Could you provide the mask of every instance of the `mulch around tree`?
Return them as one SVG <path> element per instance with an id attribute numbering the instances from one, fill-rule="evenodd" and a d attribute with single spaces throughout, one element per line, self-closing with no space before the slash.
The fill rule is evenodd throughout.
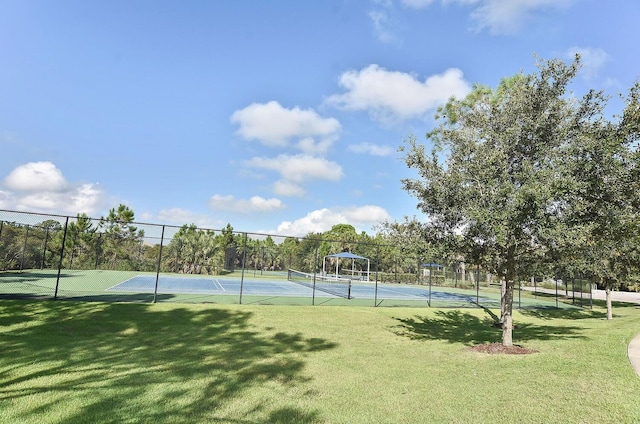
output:
<path id="1" fill-rule="evenodd" d="M 533 349 L 529 349 L 521 346 L 515 345 L 509 346 L 505 346 L 500 343 L 486 343 L 472 346 L 466 349 L 470 351 L 491 354 L 514 354 L 518 355 L 527 354 L 537 353 L 538 351 Z"/>

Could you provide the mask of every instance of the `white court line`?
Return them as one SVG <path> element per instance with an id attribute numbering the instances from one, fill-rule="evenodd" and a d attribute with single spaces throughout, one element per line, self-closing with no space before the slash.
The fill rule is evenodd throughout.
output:
<path id="1" fill-rule="evenodd" d="M 117 287 L 126 283 L 129 281 L 139 277 L 145 277 L 145 275 L 136 275 L 118 283 L 110 287 L 105 289 L 105 291 L 110 291 Z"/>
<path id="2" fill-rule="evenodd" d="M 225 289 L 219 281 L 215 278 L 213 278 L 213 280 L 217 286 L 217 287 L 223 291 L 227 291 Z"/>
<path id="3" fill-rule="evenodd" d="M 413 293 L 413 291 L 409 292 L 385 287 L 378 287 L 378 294 L 380 297 L 380 291 L 387 292 L 407 298 L 416 298 L 423 299 L 423 298 L 428 296 L 428 293 L 425 289 L 423 293 L 422 291 L 418 294 Z"/>

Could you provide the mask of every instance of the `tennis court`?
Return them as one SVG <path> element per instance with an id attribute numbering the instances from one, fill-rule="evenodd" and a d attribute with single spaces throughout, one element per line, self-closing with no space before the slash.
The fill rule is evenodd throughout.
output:
<path id="1" fill-rule="evenodd" d="M 181 277 L 160 275 L 157 279 L 157 292 L 168 294 L 184 294 L 195 293 L 225 295 L 233 296 L 239 295 L 242 290 L 243 294 L 264 296 L 269 295 L 275 296 L 310 297 L 314 289 L 313 281 L 303 285 L 294 281 L 254 279 Z M 419 299 L 426 300 L 430 297 L 428 287 L 415 287 L 399 285 L 392 285 L 352 282 L 350 296 L 347 296 L 345 287 L 318 279 L 315 283 L 316 296 L 323 297 L 347 297 L 355 299 L 374 299 L 376 295 L 376 288 L 378 297 L 390 299 Z M 153 293 L 156 289 L 156 276 L 150 275 L 137 275 L 106 289 L 107 291 L 137 293 Z M 471 302 L 475 300 L 475 296 L 462 295 L 453 293 L 431 291 L 431 296 L 439 299 Z M 339 293 L 344 290 L 344 294 Z"/>
<path id="2" fill-rule="evenodd" d="M 443 307 L 500 307 L 500 291 L 491 288 L 465 289 L 446 286 L 388 283 L 354 280 L 327 281 L 319 275 L 306 274 L 303 278 L 294 278 L 285 271 L 232 273 L 225 275 L 200 275 L 140 273 L 129 271 L 87 270 L 65 270 L 59 274 L 53 270 L 25 270 L 18 272 L 0 272 L 0 296 L 34 297 L 84 300 L 150 302 L 219 303 L 314 305 Z M 516 307 L 564 307 L 555 299 L 542 293 L 517 292 Z"/>

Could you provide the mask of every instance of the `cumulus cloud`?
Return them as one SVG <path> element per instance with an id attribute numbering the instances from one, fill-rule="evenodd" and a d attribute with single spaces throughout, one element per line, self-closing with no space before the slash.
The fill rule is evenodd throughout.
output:
<path id="1" fill-rule="evenodd" d="M 67 183 L 60 170 L 52 162 L 32 162 L 19 166 L 11 171 L 4 181 L 5 186 L 11 190 L 24 191 L 59 191 L 63 190 L 67 187 Z"/>
<path id="2" fill-rule="evenodd" d="M 570 60 L 574 58 L 576 54 L 579 54 L 581 58 L 582 67 L 579 72 L 581 73 L 586 80 L 592 80 L 600 71 L 600 70 L 610 59 L 609 55 L 602 48 L 593 48 L 572 46 L 565 53 L 565 57 Z"/>
<path id="3" fill-rule="evenodd" d="M 330 230 L 335 224 L 350 224 L 360 231 L 371 228 L 375 224 L 392 219 L 385 209 L 378 206 L 368 205 L 345 208 L 325 208 L 312 211 L 305 216 L 294 221 L 285 221 L 280 224 L 275 232 L 278 234 L 285 234 L 293 236 L 304 236 L 311 232 L 324 232 Z"/>
<path id="4" fill-rule="evenodd" d="M 298 184 L 296 184 L 290 181 L 282 180 L 278 180 L 273 185 L 273 192 L 278 195 L 282 196 L 291 197 L 302 197 L 306 193 L 305 189 Z"/>
<path id="5" fill-rule="evenodd" d="M 15 197 L 13 193 L 8 191 L 0 190 L 0 209 L 12 209 L 16 202 Z"/>
<path id="6" fill-rule="evenodd" d="M 274 147 L 288 147 L 293 146 L 304 152 L 311 154 L 321 154 L 326 152 L 331 145 L 338 137 L 341 127 L 339 121 L 334 118 L 324 118 L 312 109 L 303 109 L 296 107 L 289 109 L 285 108 L 275 101 L 265 103 L 254 103 L 240 110 L 235 111 L 231 117 L 231 122 L 239 125 L 238 134 L 246 140 L 255 140 L 267 146 Z"/>
<path id="7" fill-rule="evenodd" d="M 286 192 L 287 188 L 297 190 L 299 195 L 300 188 L 295 189 L 295 187 L 306 181 L 319 179 L 323 180 L 336 181 L 340 180 L 344 174 L 341 166 L 335 162 L 323 158 L 303 154 L 297 155 L 286 155 L 282 154 L 274 158 L 256 157 L 249 160 L 245 161 L 244 165 L 249 168 L 270 170 L 279 173 L 282 179 L 277 187 L 281 189 L 281 194 Z"/>
<path id="8" fill-rule="evenodd" d="M 61 171 L 51 162 L 30 162 L 15 168 L 4 178 L 3 183 L 5 190 L 0 190 L 0 206 L 5 209 L 11 209 L 24 211 L 58 213 L 74 215 L 80 213 L 92 214 L 101 209 L 104 201 L 104 193 L 97 183 L 71 183 L 67 182 Z"/>
<path id="9" fill-rule="evenodd" d="M 391 123 L 408 119 L 424 117 L 452 97 L 463 97 L 470 92 L 471 86 L 464 78 L 461 70 L 453 68 L 447 70 L 443 73 L 431 76 L 421 81 L 411 74 L 395 71 L 389 71 L 377 65 L 373 64 L 359 71 L 353 70 L 345 72 L 340 76 L 339 85 L 347 91 L 342 94 L 332 95 L 325 101 L 329 104 L 343 110 L 368 111 L 374 119 L 387 123 Z"/>
<path id="10" fill-rule="evenodd" d="M 266 199 L 259 196 L 254 196 L 249 199 L 237 199 L 232 195 L 223 196 L 216 193 L 209 201 L 209 205 L 212 209 L 217 210 L 229 211 L 243 213 L 251 213 L 255 212 L 262 213 L 278 210 L 284 208 L 284 204 L 279 199 L 275 198 Z"/>
<path id="11" fill-rule="evenodd" d="M 350 145 L 348 146 L 348 150 L 357 153 L 361 153 L 368 154 L 374 156 L 388 156 L 392 154 L 395 150 L 388 146 L 384 146 L 378 145 L 371 143 L 366 142 L 362 142 L 362 143 Z"/>

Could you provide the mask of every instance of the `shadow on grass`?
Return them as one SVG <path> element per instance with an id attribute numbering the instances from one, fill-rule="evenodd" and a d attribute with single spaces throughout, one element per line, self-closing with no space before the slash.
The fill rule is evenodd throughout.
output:
<path id="1" fill-rule="evenodd" d="M 417 317 L 398 319 L 400 323 L 396 334 L 416 340 L 442 340 L 451 343 L 459 343 L 470 346 L 478 344 L 500 342 L 502 335 L 502 330 L 495 327 L 493 314 L 482 318 L 467 312 L 456 310 L 449 311 L 437 311 L 434 317 Z M 581 327 L 560 324 L 556 325 L 537 325 L 526 323 L 516 323 L 513 333 L 513 339 L 519 343 L 534 340 L 546 340 L 580 338 Z"/>
<path id="2" fill-rule="evenodd" d="M 593 299 L 593 305 L 596 309 L 586 308 L 588 307 L 580 308 L 563 309 L 549 308 L 527 309 L 521 309 L 520 312 L 525 315 L 545 320 L 558 319 L 570 319 L 574 320 L 585 319 L 606 319 L 606 302 L 602 300 Z M 640 306 L 633 303 L 626 302 L 612 301 L 612 307 L 615 319 L 615 311 L 619 308 L 636 308 Z"/>
<path id="3" fill-rule="evenodd" d="M 596 310 L 584 308 L 566 308 L 562 309 L 550 308 L 539 308 L 533 309 L 521 309 L 520 312 L 523 315 L 529 316 L 544 320 L 561 319 L 569 319 L 573 320 L 601 318 L 605 318 L 607 313 L 600 310 Z"/>
<path id="4" fill-rule="evenodd" d="M 0 360 L 0 409 L 11 411 L 12 405 L 22 412 L 13 419 L 35 419 L 46 411 L 57 410 L 67 411 L 63 422 L 173 422 L 312 423 L 321 421 L 319 412 L 302 410 L 294 405 L 287 405 L 286 398 L 274 405 L 263 401 L 263 392 L 286 393 L 309 379 L 303 375 L 304 356 L 337 347 L 334 343 L 318 338 L 306 338 L 302 334 L 266 331 L 253 326 L 251 312 L 209 308 L 190 308 L 182 307 L 160 308 L 145 304 L 3 301 L 0 305 L 0 319 L 3 354 Z"/>

